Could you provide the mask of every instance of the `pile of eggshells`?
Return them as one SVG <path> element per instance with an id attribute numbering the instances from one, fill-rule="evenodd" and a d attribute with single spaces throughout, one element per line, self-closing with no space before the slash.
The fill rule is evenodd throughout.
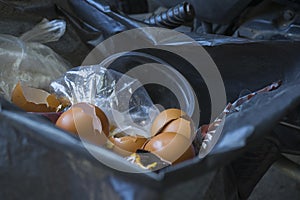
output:
<path id="1" fill-rule="evenodd" d="M 142 137 L 137 132 L 135 136 L 125 134 L 122 130 L 116 132 L 117 127 L 110 126 L 109 120 L 103 111 L 96 106 L 86 103 L 79 103 L 73 105 L 67 110 L 60 115 L 56 122 L 56 126 L 70 133 L 77 135 L 83 140 L 96 145 L 105 146 L 124 157 L 129 156 L 139 150 L 144 150 L 155 155 L 171 164 L 175 164 L 193 158 L 195 154 L 192 143 L 195 136 L 195 129 L 191 118 L 182 111 L 178 109 L 169 109 L 165 110 L 158 115 L 153 122 L 148 138 Z M 65 102 L 46 92 L 41 90 L 24 86 L 18 84 L 12 94 L 12 102 L 27 112 L 56 112 L 67 106 Z"/>
<path id="2" fill-rule="evenodd" d="M 151 136 L 147 138 L 138 135 L 134 136 L 128 135 L 124 132 L 120 132 L 111 136 L 110 133 L 116 127 L 110 127 L 109 122 L 104 112 L 99 108 L 93 105 L 86 103 L 80 103 L 74 105 L 59 117 L 56 123 L 57 126 L 67 131 L 77 135 L 82 139 L 87 141 L 96 145 L 105 145 L 112 150 L 122 156 L 128 156 L 135 152 L 139 149 L 148 151 L 168 162 L 174 164 L 193 158 L 195 155 L 194 149 L 192 143 L 195 131 L 192 120 L 182 111 L 178 109 L 168 109 L 160 113 L 153 122 L 151 130 Z"/>

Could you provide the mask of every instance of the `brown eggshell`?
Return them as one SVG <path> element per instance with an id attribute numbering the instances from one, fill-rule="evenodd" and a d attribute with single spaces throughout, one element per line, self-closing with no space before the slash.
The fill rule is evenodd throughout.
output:
<path id="1" fill-rule="evenodd" d="M 102 145 L 106 143 L 109 132 L 109 125 L 108 120 L 103 111 L 97 107 L 86 103 L 80 103 L 74 105 L 67 111 L 62 114 L 57 121 L 56 124 L 59 127 L 74 134 L 79 135 L 80 138 L 90 142 L 97 145 Z"/>
<path id="2" fill-rule="evenodd" d="M 194 145 L 190 145 L 187 150 L 183 153 L 183 155 L 174 162 L 173 161 L 173 165 L 176 164 L 180 163 L 187 160 L 191 159 L 195 157 L 195 150 L 193 146 Z"/>
<path id="3" fill-rule="evenodd" d="M 56 122 L 56 126 L 57 126 L 62 129 L 69 132 L 73 133 L 77 135 L 78 134 L 77 130 L 75 126 L 74 117 L 74 115 L 78 115 L 80 116 L 77 116 L 82 118 L 86 117 L 86 115 L 81 108 L 73 107 L 61 114 L 61 115 Z"/>
<path id="4" fill-rule="evenodd" d="M 53 95 L 43 90 L 29 87 L 25 86 L 22 86 L 19 82 L 15 87 L 12 93 L 12 103 L 13 103 L 22 109 L 28 112 L 56 112 L 60 104 L 59 100 Z"/>
<path id="5" fill-rule="evenodd" d="M 193 158 L 195 155 L 193 148 L 190 141 L 183 136 L 179 134 L 172 132 L 164 132 L 152 138 L 149 142 L 145 144 L 144 149 L 145 150 L 149 151 L 165 160 L 170 162 L 174 164 Z"/>
<path id="6" fill-rule="evenodd" d="M 153 122 L 151 129 L 151 136 L 155 136 L 157 134 L 162 130 L 164 126 L 173 120 L 180 118 L 182 116 L 186 115 L 182 110 L 176 109 L 169 109 L 165 110 L 158 115 Z"/>
<path id="7" fill-rule="evenodd" d="M 109 121 L 106 115 L 99 107 L 95 106 L 96 115 L 99 117 L 102 125 L 102 130 L 105 134 L 107 137 L 109 134 L 110 128 Z"/>
<path id="8" fill-rule="evenodd" d="M 178 119 L 171 121 L 170 123 L 163 127 L 162 131 L 160 132 L 175 132 L 184 136 L 189 140 L 193 140 L 194 138 L 195 131 L 193 123 L 191 119 L 182 118 L 178 118 Z"/>
<path id="9" fill-rule="evenodd" d="M 129 136 L 117 137 L 113 136 L 108 139 L 116 146 L 113 147 L 113 151 L 123 156 L 128 156 L 135 152 L 139 149 L 141 149 L 147 140 L 146 138 L 133 136 Z"/>

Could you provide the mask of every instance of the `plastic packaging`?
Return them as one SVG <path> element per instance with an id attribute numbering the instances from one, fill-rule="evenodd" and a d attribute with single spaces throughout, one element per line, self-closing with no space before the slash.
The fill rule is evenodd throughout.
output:
<path id="1" fill-rule="evenodd" d="M 95 65 L 93 66 L 84 66 L 78 67 L 66 72 L 61 78 L 52 82 L 50 86 L 52 91 L 61 97 L 67 98 L 73 104 L 83 102 L 87 102 L 97 106 L 103 110 L 111 121 L 109 123 L 119 128 L 128 135 L 134 135 L 138 134 L 147 138 L 151 136 L 149 132 L 153 119 L 159 114 L 159 110 L 154 106 L 150 97 L 139 81 L 121 73 L 108 69 L 108 70 L 100 65 Z"/>
<path id="2" fill-rule="evenodd" d="M 195 111 L 196 104 L 195 106 L 196 101 L 193 93 L 193 89 L 186 78 L 171 64 L 169 64 L 167 60 L 155 55 L 151 54 L 152 52 L 131 51 L 131 52 L 122 53 L 124 52 L 113 54 L 101 61 L 100 65 L 106 68 L 112 69 L 119 72 L 128 74 L 130 76 L 134 77 L 140 81 L 143 81 L 142 84 L 145 85 L 156 81 L 171 89 L 176 93 L 176 99 L 171 100 L 173 105 L 176 100 L 180 105 L 180 109 L 184 111 L 188 116 L 192 116 Z M 145 75 L 147 71 L 141 70 L 135 70 L 124 71 L 122 70 L 135 67 L 137 63 L 144 68 L 148 68 L 152 69 L 148 71 L 155 75 L 155 78 L 152 74 L 148 80 Z M 166 107 L 168 103 L 170 108 L 171 107 L 169 99 L 165 98 L 161 98 L 160 101 L 156 101 L 156 105 L 160 107 Z M 149 90 L 156 90 L 163 94 L 166 91 L 161 88 L 157 86 L 156 87 L 148 88 L 147 92 L 152 92 Z M 178 105 L 174 106 L 172 107 L 177 107 Z"/>
<path id="3" fill-rule="evenodd" d="M 38 88 L 47 89 L 51 81 L 60 76 L 71 66 L 65 61 L 50 48 L 40 43 L 40 42 L 44 43 L 58 40 L 65 32 L 66 24 L 63 20 L 57 20 L 49 21 L 45 19 L 31 30 L 25 33 L 19 38 L 9 35 L 0 34 L 0 58 L 1 62 L 0 69 L 0 95 L 2 95 L 8 100 L 10 100 L 11 93 L 16 84 L 20 81 L 29 86 Z"/>
<path id="4" fill-rule="evenodd" d="M 204 158 L 212 149 L 218 141 L 222 133 L 222 128 L 224 125 L 226 117 L 235 112 L 239 112 L 242 108 L 243 104 L 244 104 L 249 100 L 258 94 L 268 92 L 275 90 L 281 86 L 282 82 L 283 81 L 279 81 L 272 84 L 257 91 L 241 97 L 234 102 L 227 105 L 222 113 L 215 119 L 213 123 L 206 125 L 201 126 L 199 130 L 198 129 L 198 134 L 201 134 L 202 138 L 201 137 L 202 142 L 199 142 L 195 144 L 197 148 L 200 143 L 201 147 L 198 156 L 200 158 Z M 196 142 L 198 141 L 200 140 L 196 140 Z"/>

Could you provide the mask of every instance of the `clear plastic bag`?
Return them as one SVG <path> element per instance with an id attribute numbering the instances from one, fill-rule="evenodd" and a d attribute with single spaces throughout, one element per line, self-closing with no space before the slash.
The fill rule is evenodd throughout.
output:
<path id="1" fill-rule="evenodd" d="M 2 95 L 8 100 L 10 100 L 12 91 L 15 86 L 19 81 L 29 86 L 44 89 L 48 89 L 50 82 L 62 75 L 71 66 L 51 49 L 41 43 L 56 41 L 64 34 L 66 26 L 65 22 L 61 20 L 57 20 L 49 21 L 44 19 L 31 30 L 25 33 L 19 38 L 9 35 L 0 34 L 0 58 L 1 62 L 0 69 L 0 95 Z"/>
<path id="2" fill-rule="evenodd" d="M 90 103 L 99 107 L 106 113 L 111 125 L 113 125 L 123 132 L 129 135 L 138 135 L 146 137 L 150 137 L 150 130 L 152 122 L 159 113 L 159 110 L 154 106 L 152 101 L 148 94 L 139 81 L 119 72 L 105 68 L 100 65 L 96 65 L 92 66 L 83 66 L 72 69 L 64 74 L 62 77 L 50 84 L 51 90 L 59 97 L 67 98 L 73 104 L 84 102 Z"/>
<path id="3" fill-rule="evenodd" d="M 272 91 L 277 89 L 281 86 L 282 82 L 283 81 L 277 81 L 255 92 L 251 92 L 246 95 L 242 96 L 232 103 L 229 103 L 225 108 L 221 114 L 214 120 L 214 122 L 208 125 L 203 125 L 198 131 L 198 133 L 200 133 L 202 137 L 200 140 L 203 140 L 201 144 L 200 150 L 198 156 L 200 158 L 204 158 L 212 149 L 215 146 L 219 139 L 221 135 L 223 130 L 222 129 L 224 125 L 226 117 L 227 116 L 233 113 L 238 112 L 240 111 L 245 103 L 258 94 Z M 242 134 L 242 130 L 243 130 L 247 131 L 247 129 L 243 129 L 238 131 L 241 136 Z M 238 141 L 234 142 L 238 144 Z M 230 140 L 233 141 L 232 137 Z"/>

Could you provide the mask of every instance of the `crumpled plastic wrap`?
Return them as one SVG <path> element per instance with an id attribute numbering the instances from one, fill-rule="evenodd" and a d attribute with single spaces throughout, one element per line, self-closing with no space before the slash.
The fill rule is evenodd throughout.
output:
<path id="1" fill-rule="evenodd" d="M 50 86 L 53 92 L 60 97 L 66 98 L 73 104 L 83 102 L 87 102 L 97 106 L 103 110 L 110 120 L 110 124 L 114 125 L 130 136 L 138 134 L 147 138 L 150 137 L 150 131 L 152 122 L 159 113 L 159 110 L 153 105 L 152 101 L 147 92 L 139 81 L 119 72 L 105 68 L 100 65 L 95 65 L 93 66 L 84 66 L 78 67 L 66 72 L 62 77 L 52 82 Z"/>
<path id="2" fill-rule="evenodd" d="M 31 30 L 25 33 L 19 38 L 9 35 L 0 34 L 0 58 L 1 62 L 0 69 L 0 95 L 2 95 L 8 100 L 10 100 L 12 90 L 19 81 L 29 86 L 38 88 L 47 89 L 51 81 L 58 77 L 68 69 L 71 66 L 65 61 L 50 48 L 42 44 L 47 42 L 56 41 L 65 33 L 66 23 L 62 20 L 57 20 L 49 21 L 45 19 Z"/>
<path id="3" fill-rule="evenodd" d="M 198 134 L 201 134 L 196 139 L 194 143 L 199 150 L 198 158 L 203 158 L 210 153 L 210 152 L 218 141 L 222 133 L 222 129 L 225 123 L 226 117 L 233 113 L 238 112 L 242 109 L 243 105 L 256 95 L 259 94 L 272 91 L 277 89 L 281 86 L 282 82 L 283 81 L 277 81 L 272 84 L 261 89 L 257 91 L 241 97 L 236 100 L 235 102 L 231 103 L 228 104 L 220 115 L 210 124 L 201 126 L 199 130 L 198 129 Z M 200 148 L 197 145 L 201 144 Z M 200 143 L 199 141 L 200 139 L 201 141 Z M 198 140 L 198 144 L 197 143 Z"/>

